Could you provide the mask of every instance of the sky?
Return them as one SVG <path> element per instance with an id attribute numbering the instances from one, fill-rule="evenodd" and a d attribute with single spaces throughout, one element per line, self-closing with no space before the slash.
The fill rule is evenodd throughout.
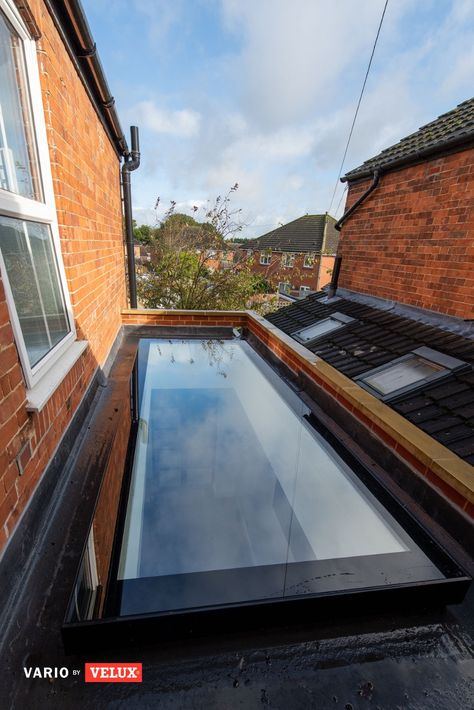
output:
<path id="1" fill-rule="evenodd" d="M 231 197 L 242 226 L 241 236 L 255 237 L 304 214 L 324 213 L 329 210 L 344 150 L 385 0 L 112 0 L 82 0 L 127 140 L 130 124 L 140 127 L 141 166 L 132 176 L 134 215 L 138 223 L 155 224 L 173 199 L 179 211 L 189 212 L 196 205 L 203 217 L 207 205 L 238 182 L 239 188 Z M 343 171 L 347 171 L 473 95 L 474 57 L 474 2 L 468 0 L 390 0 Z M 345 202 L 344 184 L 339 184 L 330 212 L 339 217 Z"/>

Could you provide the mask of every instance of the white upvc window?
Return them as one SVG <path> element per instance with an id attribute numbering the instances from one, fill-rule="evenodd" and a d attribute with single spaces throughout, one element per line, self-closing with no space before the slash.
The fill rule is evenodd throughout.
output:
<path id="1" fill-rule="evenodd" d="M 282 257 L 282 266 L 291 268 L 294 266 L 295 262 L 295 254 L 291 253 L 284 253 Z"/>
<path id="2" fill-rule="evenodd" d="M 303 268 L 311 269 L 314 267 L 316 260 L 316 254 L 312 253 L 306 253 L 304 257 Z"/>
<path id="3" fill-rule="evenodd" d="M 260 264 L 263 265 L 267 265 L 267 266 L 271 264 L 271 260 L 272 254 L 270 250 L 268 250 L 260 253 Z"/>
<path id="4" fill-rule="evenodd" d="M 0 268 L 4 283 L 10 316 L 27 386 L 32 389 L 52 367 L 76 338 L 74 322 L 61 253 L 38 66 L 35 43 L 31 38 L 12 0 L 0 0 Z"/>

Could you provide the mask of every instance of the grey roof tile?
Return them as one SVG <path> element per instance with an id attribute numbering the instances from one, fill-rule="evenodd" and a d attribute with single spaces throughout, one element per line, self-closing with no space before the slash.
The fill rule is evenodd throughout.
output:
<path id="1" fill-rule="evenodd" d="M 361 165 L 347 173 L 343 179 L 351 181 L 367 175 L 377 168 L 389 170 L 392 165 L 398 164 L 402 161 L 407 164 L 418 160 L 420 152 L 430 149 L 442 151 L 454 141 L 458 141 L 467 144 L 474 140 L 474 97 L 463 102 L 453 109 L 437 118 L 365 162 Z"/>
<path id="2" fill-rule="evenodd" d="M 440 381 L 426 384 L 421 391 L 407 393 L 388 405 L 463 458 L 469 460 L 474 454 L 474 386 L 474 341 L 450 332 L 343 298 L 327 303 L 322 302 L 327 293 L 319 292 L 267 316 L 268 320 L 290 335 L 300 328 L 326 318 L 336 311 L 352 316 L 357 320 L 340 329 L 326 334 L 309 345 L 309 349 L 352 379 L 375 367 L 389 362 L 423 345 L 460 359 L 471 365 L 470 370 L 451 373 Z"/>
<path id="3" fill-rule="evenodd" d="M 335 219 L 326 213 L 320 215 L 306 215 L 273 230 L 244 245 L 244 248 L 271 249 L 278 251 L 295 252 L 321 253 L 336 254 L 340 232 L 334 229 Z M 326 226 L 326 238 L 325 235 L 325 224 Z"/>

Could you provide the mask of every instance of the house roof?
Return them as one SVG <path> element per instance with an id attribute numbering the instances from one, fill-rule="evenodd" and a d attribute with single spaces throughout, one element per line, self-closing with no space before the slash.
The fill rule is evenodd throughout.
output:
<path id="1" fill-rule="evenodd" d="M 334 228 L 335 218 L 327 214 L 306 215 L 275 229 L 244 245 L 246 248 L 271 249 L 278 251 L 295 252 L 323 252 L 332 254 L 336 253 L 339 234 Z M 325 236 L 325 224 L 326 228 L 326 239 Z"/>
<path id="2" fill-rule="evenodd" d="M 386 403 L 392 408 L 470 464 L 474 464 L 474 340 L 404 317 L 343 298 L 335 298 L 332 303 L 322 303 L 326 292 L 319 292 L 266 316 L 269 321 L 290 335 L 299 329 L 326 318 L 335 312 L 344 313 L 356 320 L 338 330 L 326 334 L 313 343 L 305 346 L 351 379 L 374 368 L 385 364 L 422 346 L 426 346 L 470 364 L 471 368 L 464 371 L 450 373 L 440 381 L 428 383 L 420 390 L 398 397 L 396 402 Z"/>
<path id="3" fill-rule="evenodd" d="M 434 153 L 439 152 L 474 141 L 474 97 L 461 103 L 455 108 L 432 121 L 364 163 L 346 174 L 341 181 L 349 181 L 367 176 L 377 168 L 388 170 L 398 166 L 415 162 Z"/>

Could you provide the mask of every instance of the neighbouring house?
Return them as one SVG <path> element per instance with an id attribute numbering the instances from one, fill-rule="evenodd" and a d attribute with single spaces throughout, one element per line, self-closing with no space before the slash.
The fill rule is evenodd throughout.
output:
<path id="1" fill-rule="evenodd" d="M 330 282 L 339 236 L 334 227 L 336 220 L 327 213 L 318 215 L 306 215 L 267 233 L 243 246 L 251 262 L 252 270 L 266 279 L 272 289 L 290 295 L 300 297 L 321 289 Z"/>
<path id="2" fill-rule="evenodd" d="M 146 264 L 150 263 L 152 259 L 152 248 L 148 245 L 143 244 L 138 242 L 134 242 L 134 255 L 137 273 L 144 272 Z"/>
<path id="3" fill-rule="evenodd" d="M 240 244 L 229 240 L 224 242 L 222 248 L 216 247 L 208 250 L 206 264 L 207 268 L 213 271 L 218 271 L 230 268 L 237 265 L 241 257 Z"/>
<path id="4" fill-rule="evenodd" d="M 34 0 L 28 3 L 0 0 L 0 302 L 0 371 L 0 551 L 12 534 L 80 404 L 106 362 L 121 325 L 121 310 L 126 304 L 124 249 L 120 178 L 120 159 L 128 150 L 109 91 L 95 55 L 90 51 L 88 30 L 77 4 Z"/>

